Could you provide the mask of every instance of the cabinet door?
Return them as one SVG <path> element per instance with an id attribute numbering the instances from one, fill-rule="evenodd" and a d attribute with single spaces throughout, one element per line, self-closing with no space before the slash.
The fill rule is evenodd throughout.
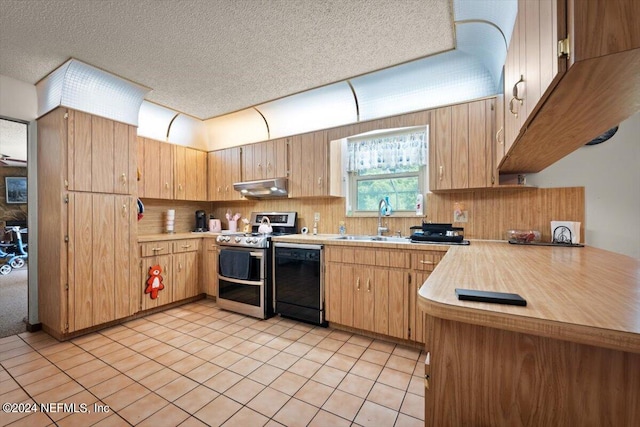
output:
<path id="1" fill-rule="evenodd" d="M 241 181 L 240 156 L 240 147 L 234 147 L 225 150 L 225 161 L 223 169 L 224 171 L 224 200 L 241 200 L 240 192 L 233 189 L 233 184 Z"/>
<path id="2" fill-rule="evenodd" d="M 451 154 L 452 135 L 451 130 L 451 107 L 436 109 L 432 115 L 433 119 L 433 124 L 430 131 L 431 136 L 430 153 L 430 158 L 433 159 L 431 163 L 430 186 L 432 190 L 437 190 L 450 189 L 452 185 L 451 180 L 451 169 L 452 165 Z"/>
<path id="3" fill-rule="evenodd" d="M 242 181 L 252 181 L 256 179 L 256 163 L 254 157 L 255 148 L 255 144 L 248 145 L 244 145 L 241 149 L 241 160 L 242 170 L 241 174 L 242 178 Z"/>
<path id="4" fill-rule="evenodd" d="M 450 188 L 469 188 L 469 104 L 454 105 L 451 109 L 451 169 L 451 184 Z"/>
<path id="5" fill-rule="evenodd" d="M 362 323 L 362 307 L 356 307 L 356 302 L 355 298 L 359 287 L 361 287 L 361 278 L 355 276 L 354 267 L 350 265 L 343 264 L 341 265 L 340 288 L 340 323 L 346 326 L 351 326 L 356 327 Z"/>
<path id="6" fill-rule="evenodd" d="M 224 176 L 221 165 L 224 160 L 224 152 L 219 150 L 210 152 L 207 154 L 208 172 L 208 201 L 215 201 L 222 200 L 223 193 L 222 192 L 222 180 Z"/>
<path id="7" fill-rule="evenodd" d="M 217 297 L 218 281 L 218 262 L 219 248 L 217 244 L 212 242 L 212 241 L 205 238 L 203 256 L 203 288 L 200 290 L 208 295 Z"/>
<path id="8" fill-rule="evenodd" d="M 68 317 L 69 333 L 93 326 L 93 277 L 94 247 L 93 243 L 94 233 L 94 224 L 92 194 L 88 193 L 69 193 L 68 212 L 68 231 L 69 235 L 68 250 L 69 287 L 68 292 Z"/>
<path id="9" fill-rule="evenodd" d="M 368 330 L 384 335 L 388 335 L 389 331 L 389 269 L 375 268 L 370 271 L 367 285 L 365 301 L 365 309 L 369 308 L 369 312 L 373 311 L 373 316 L 369 313 L 369 318 L 367 322 Z M 370 310 L 371 306 L 375 309 Z"/>
<path id="10" fill-rule="evenodd" d="M 389 270 L 388 275 L 388 335 L 398 338 L 408 339 L 408 327 L 409 321 L 408 316 L 409 312 L 408 299 L 408 274 L 402 270 Z"/>
<path id="11" fill-rule="evenodd" d="M 83 191 L 88 192 L 92 191 L 92 118 L 89 114 L 77 111 L 68 110 L 68 143 L 67 147 L 68 155 L 68 189 L 72 191 Z"/>
<path id="12" fill-rule="evenodd" d="M 326 263 L 325 296 L 325 316 L 327 321 L 334 322 L 339 324 L 342 323 L 341 312 L 341 291 L 342 277 L 341 264 L 332 262 Z"/>
<path id="13" fill-rule="evenodd" d="M 161 142 L 144 138 L 140 138 L 140 140 L 144 146 L 144 154 L 143 167 L 141 171 L 142 179 L 142 185 L 144 189 L 144 196 L 150 198 L 161 198 L 161 188 L 162 180 L 161 175 L 162 165 L 160 164 L 161 156 L 160 152 L 162 144 Z"/>
<path id="14" fill-rule="evenodd" d="M 418 292 L 421 286 L 422 286 L 429 276 L 430 272 L 426 271 L 414 271 L 411 283 L 409 287 L 410 291 L 409 300 L 410 308 L 412 313 L 411 320 L 411 340 L 421 343 L 425 342 L 424 318 L 425 314 L 418 304 Z"/>
<path id="15" fill-rule="evenodd" d="M 174 287 L 172 260 L 172 255 L 160 255 L 158 256 L 142 258 L 142 266 L 140 272 L 140 281 L 142 300 L 142 310 L 153 308 L 170 303 L 174 301 L 173 295 Z M 150 274 L 150 268 L 157 265 L 161 267 L 161 272 L 162 282 L 164 289 L 160 290 L 156 299 L 151 299 L 151 293 L 144 293 L 149 284 Z"/>
<path id="16" fill-rule="evenodd" d="M 469 174 L 468 179 L 468 188 L 479 188 L 490 187 L 492 184 L 491 180 L 493 164 L 492 143 L 493 126 L 495 114 L 495 107 L 493 98 L 485 100 L 468 103 L 469 118 L 468 125 L 469 144 L 468 149 Z"/>
<path id="17" fill-rule="evenodd" d="M 145 139 L 141 137 L 136 137 L 137 153 L 137 172 L 139 172 L 137 184 L 137 196 L 141 198 L 150 197 L 146 195 L 145 188 L 146 175 L 145 174 L 145 167 L 144 163 L 145 159 L 145 147 L 146 149 Z"/>
<path id="18" fill-rule="evenodd" d="M 131 251 L 132 233 L 135 225 L 134 214 L 134 202 L 132 197 L 102 194 L 80 193 L 69 193 L 69 307 L 69 328 L 70 332 L 105 323 L 130 315 L 135 307 L 130 300 L 135 297 L 131 289 L 131 262 L 136 260 Z"/>
<path id="19" fill-rule="evenodd" d="M 135 194 L 137 185 L 137 174 L 136 170 L 137 162 L 136 127 L 117 122 L 114 122 L 114 148 L 113 193 L 120 194 Z"/>
<path id="20" fill-rule="evenodd" d="M 288 161 L 287 138 L 280 138 L 282 139 L 271 140 L 264 143 L 263 156 L 262 160 L 264 167 L 264 178 L 288 177 Z"/>
<path id="21" fill-rule="evenodd" d="M 207 184 L 208 180 L 207 159 L 207 153 L 203 151 L 194 150 L 196 153 L 196 192 L 195 190 L 196 200 L 201 201 L 207 201 Z"/>
<path id="22" fill-rule="evenodd" d="M 327 194 L 327 153 L 326 132 L 321 131 L 301 135 L 297 135 L 291 138 L 291 164 L 290 191 L 291 197 L 299 197 L 322 196 Z"/>
<path id="23" fill-rule="evenodd" d="M 184 253 L 173 254 L 174 282 L 173 297 L 174 301 L 179 301 L 183 299 L 195 296 L 198 294 L 198 253 L 196 252 L 184 252 Z"/>
<path id="24" fill-rule="evenodd" d="M 156 162 L 155 167 L 159 169 L 157 173 L 159 180 L 158 184 L 160 185 L 159 194 L 159 198 L 172 200 L 174 197 L 174 173 L 172 165 L 174 164 L 173 157 L 173 149 L 171 144 L 165 143 L 159 143 L 159 160 L 156 156 L 155 160 Z"/>
<path id="25" fill-rule="evenodd" d="M 186 186 L 187 174 L 187 148 L 182 146 L 173 145 L 173 150 L 174 162 L 173 166 L 174 172 L 174 199 L 179 200 L 187 200 Z"/>

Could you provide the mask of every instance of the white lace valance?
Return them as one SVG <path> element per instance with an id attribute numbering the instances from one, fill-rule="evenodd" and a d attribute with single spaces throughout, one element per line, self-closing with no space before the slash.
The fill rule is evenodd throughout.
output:
<path id="1" fill-rule="evenodd" d="M 348 143 L 348 172 L 354 172 L 375 168 L 393 170 L 399 167 L 413 167 L 426 165 L 427 159 L 427 152 L 426 133 L 424 131 L 411 133 L 367 139 Z"/>

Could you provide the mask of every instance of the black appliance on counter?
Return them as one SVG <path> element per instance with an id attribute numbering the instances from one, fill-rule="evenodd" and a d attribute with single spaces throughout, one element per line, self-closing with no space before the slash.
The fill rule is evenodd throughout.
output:
<path id="1" fill-rule="evenodd" d="M 273 275 L 275 299 L 275 312 L 283 316 L 326 327 L 327 323 L 324 316 L 323 245 L 274 242 Z"/>
<path id="2" fill-rule="evenodd" d="M 410 237 L 412 243 L 435 243 L 465 245 L 471 244 L 468 240 L 464 240 L 464 228 L 460 227 L 453 227 L 452 224 L 438 223 L 425 223 L 423 222 L 421 226 L 415 226 L 411 227 L 412 233 Z"/>
<path id="3" fill-rule="evenodd" d="M 206 222 L 206 214 L 204 210 L 199 210 L 195 211 L 195 227 L 194 232 L 204 232 L 208 231 L 208 230 Z"/>
<path id="4" fill-rule="evenodd" d="M 220 248 L 218 260 L 218 285 L 217 302 L 218 306 L 224 309 L 263 319 L 274 316 L 274 300 L 273 293 L 271 236 L 297 233 L 297 212 L 291 212 L 254 212 L 251 216 L 252 233 L 244 233 L 220 234 L 216 239 Z M 257 231 L 264 217 L 268 217 L 274 232 L 268 234 L 258 233 Z"/>

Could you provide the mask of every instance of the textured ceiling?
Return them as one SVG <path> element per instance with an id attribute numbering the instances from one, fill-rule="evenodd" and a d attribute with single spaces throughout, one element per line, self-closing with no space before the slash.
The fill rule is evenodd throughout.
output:
<path id="1" fill-rule="evenodd" d="M 0 0 L 0 73 L 33 84 L 72 57 L 153 89 L 146 99 L 202 119 L 211 118 L 292 94 L 454 48 L 451 0 L 133 0 Z"/>

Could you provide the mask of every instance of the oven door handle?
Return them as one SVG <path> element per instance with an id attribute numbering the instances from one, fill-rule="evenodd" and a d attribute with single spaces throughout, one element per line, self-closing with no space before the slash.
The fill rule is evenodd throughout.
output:
<path id="1" fill-rule="evenodd" d="M 262 251 L 250 251 L 249 253 L 251 257 L 263 259 L 264 252 Z M 228 249 L 229 250 L 239 250 L 236 248 L 232 249 L 226 248 L 221 248 L 220 250 L 221 252 Z"/>
<path id="2" fill-rule="evenodd" d="M 230 278 L 218 274 L 218 278 L 219 280 L 223 280 L 227 282 L 231 282 L 233 283 L 249 285 L 256 286 L 262 286 L 262 281 L 251 281 L 238 279 Z"/>

